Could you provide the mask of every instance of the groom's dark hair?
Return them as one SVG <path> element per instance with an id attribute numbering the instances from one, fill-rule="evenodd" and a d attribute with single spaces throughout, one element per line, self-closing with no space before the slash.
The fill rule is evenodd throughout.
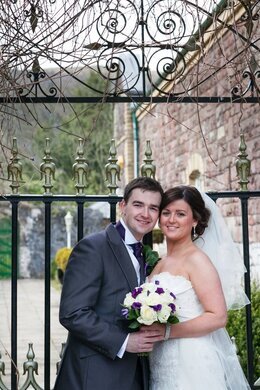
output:
<path id="1" fill-rule="evenodd" d="M 156 180 L 152 178 L 148 177 L 138 177 L 129 182 L 126 186 L 124 192 L 123 198 L 126 203 L 129 199 L 131 194 L 134 189 L 138 188 L 144 191 L 159 192 L 162 198 L 164 192 L 159 182 Z"/>

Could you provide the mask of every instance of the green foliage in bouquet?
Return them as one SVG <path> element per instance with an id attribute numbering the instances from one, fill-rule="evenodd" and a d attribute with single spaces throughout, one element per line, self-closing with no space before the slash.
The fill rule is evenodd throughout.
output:
<path id="1" fill-rule="evenodd" d="M 230 336 L 234 336 L 237 348 L 237 353 L 239 357 L 243 370 L 246 375 L 247 371 L 247 358 L 246 335 L 246 313 L 244 308 L 239 310 L 233 310 L 229 311 L 228 316 L 227 330 Z M 260 377 L 260 346 L 259 342 L 260 338 L 260 304 L 259 306 L 260 298 L 260 287 L 258 283 L 254 282 L 252 285 L 251 296 L 252 320 L 253 347 L 254 349 L 254 375 L 255 373 L 254 381 Z"/>

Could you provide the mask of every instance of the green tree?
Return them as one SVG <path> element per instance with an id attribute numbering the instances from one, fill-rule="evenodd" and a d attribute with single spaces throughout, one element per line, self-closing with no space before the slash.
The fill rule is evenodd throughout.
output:
<path id="1" fill-rule="evenodd" d="M 40 174 L 36 166 L 40 164 L 44 155 L 45 143 L 45 138 L 50 138 L 51 155 L 56 165 L 56 174 L 53 193 L 62 193 L 75 194 L 75 183 L 72 179 L 72 167 L 77 156 L 76 152 L 79 138 L 84 139 L 84 156 L 89 167 L 86 192 L 90 194 L 103 193 L 107 193 L 107 189 L 105 181 L 105 172 L 104 168 L 107 162 L 109 155 L 110 142 L 113 135 L 113 104 L 102 103 L 102 98 L 100 103 L 78 103 L 66 109 L 61 125 L 55 128 L 49 128 L 48 124 L 42 129 L 38 128 L 33 141 L 33 147 L 36 158 L 34 169 L 31 162 L 27 161 L 24 165 L 24 172 L 26 172 L 24 190 L 31 192 L 38 192 L 41 187 L 39 180 Z M 88 83 L 95 86 L 99 91 L 105 88 L 104 81 L 96 72 L 91 72 L 87 80 Z M 82 87 L 77 89 L 73 94 L 77 96 L 83 96 L 86 89 Z M 53 124 L 53 118 L 50 118 Z"/>

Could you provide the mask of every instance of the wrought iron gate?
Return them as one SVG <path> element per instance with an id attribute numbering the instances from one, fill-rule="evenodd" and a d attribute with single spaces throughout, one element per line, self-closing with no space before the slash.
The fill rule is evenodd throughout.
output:
<path id="1" fill-rule="evenodd" d="M 86 20 L 91 22 L 80 30 L 79 46 L 74 46 L 77 57 L 70 59 L 62 44 L 58 54 L 62 57 L 55 56 L 55 45 L 41 45 L 48 36 L 43 28 L 46 20 L 46 0 L 24 2 L 19 0 L 11 0 L 1 3 L 0 10 L 3 41 L 1 47 L 1 86 L 0 101 L 3 113 L 19 103 L 29 106 L 34 103 L 63 103 L 94 102 L 133 103 L 172 103 L 176 102 L 189 103 L 250 103 L 259 104 L 259 37 L 256 28 L 259 18 L 259 1 L 232 1 L 226 0 L 206 2 L 204 8 L 196 1 L 139 0 L 83 1 L 75 2 L 74 7 L 66 8 L 68 17 L 62 20 L 65 34 L 70 31 L 71 26 Z M 45 213 L 45 322 L 45 390 L 50 389 L 50 351 L 48 342 L 50 335 L 50 260 L 52 203 L 57 202 L 76 202 L 78 211 L 78 240 L 83 236 L 83 213 L 85 203 L 106 201 L 110 204 L 111 214 L 111 222 L 115 220 L 116 203 L 121 199 L 114 194 L 116 171 L 111 170 L 110 196 L 86 196 L 81 192 L 76 196 L 56 196 L 51 194 L 50 173 L 46 174 L 45 195 L 18 195 L 19 180 L 12 182 L 13 195 L 0 196 L 0 202 L 12 205 L 12 358 L 16 364 L 17 356 L 17 298 L 18 230 L 19 204 L 23 201 L 38 201 L 44 203 Z M 182 90 L 175 87 L 176 80 L 182 82 L 190 69 L 189 62 L 194 53 L 197 58 L 195 65 L 205 54 L 204 49 L 205 37 L 211 26 L 218 26 L 217 31 L 223 34 L 228 31 L 245 44 L 222 65 L 198 80 L 190 80 L 190 87 L 186 87 Z M 200 96 L 199 87 L 211 77 L 215 76 L 220 70 L 235 63 L 238 57 L 244 59 L 234 77 L 234 83 L 228 95 Z M 238 197 L 241 201 L 243 220 L 244 263 L 249 267 L 249 249 L 247 215 L 248 199 L 260 196 L 259 191 L 251 191 L 210 194 L 214 199 Z M 253 357 L 251 316 L 250 307 L 247 308 L 248 378 L 253 386 Z M 82 75 L 81 69 L 94 69 L 107 84 L 105 90 L 96 90 L 94 85 L 88 85 Z M 62 82 L 65 77 L 75 80 L 78 84 L 86 88 L 85 97 L 67 96 Z M 53 65 L 58 65 L 58 69 L 54 74 L 43 66 L 46 59 Z M 12 390 L 16 389 L 16 373 L 13 365 L 12 372 Z M 246 292 L 250 297 L 250 274 L 246 274 Z M 56 21 L 52 26 L 50 36 L 54 36 L 57 32 Z M 19 177 L 19 164 L 16 164 L 15 157 L 13 168 Z M 50 0 L 49 4 L 54 10 L 58 2 Z M 87 92 L 90 88 L 95 92 L 95 96 L 90 97 Z M 70 70 L 71 63 L 76 63 L 78 69 Z M 0 360 L 0 374 L 3 373 L 3 366 Z M 197 20 L 193 19 L 193 14 L 197 15 Z M 236 19 L 230 19 L 235 13 Z M 239 27 L 244 23 L 244 29 Z M 80 181 L 78 188 L 82 188 Z"/>

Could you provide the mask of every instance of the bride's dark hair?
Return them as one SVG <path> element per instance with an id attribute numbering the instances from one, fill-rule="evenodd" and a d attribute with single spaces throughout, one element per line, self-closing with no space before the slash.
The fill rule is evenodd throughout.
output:
<path id="1" fill-rule="evenodd" d="M 160 215 L 164 208 L 165 208 L 171 203 L 177 200 L 183 200 L 188 203 L 191 208 L 193 214 L 193 218 L 197 221 L 197 225 L 195 229 L 195 234 L 196 232 L 197 237 L 201 236 L 204 232 L 205 229 L 208 225 L 210 215 L 210 211 L 205 207 L 205 203 L 199 191 L 194 187 L 186 185 L 181 185 L 169 189 L 165 191 L 162 200 L 160 208 Z"/>

